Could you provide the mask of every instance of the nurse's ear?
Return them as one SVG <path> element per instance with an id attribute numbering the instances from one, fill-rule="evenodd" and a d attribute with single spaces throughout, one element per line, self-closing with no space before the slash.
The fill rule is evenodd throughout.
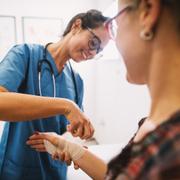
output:
<path id="1" fill-rule="evenodd" d="M 81 31 L 82 27 L 81 29 L 82 21 L 81 19 L 76 19 L 71 28 L 71 31 L 73 35 Z"/>

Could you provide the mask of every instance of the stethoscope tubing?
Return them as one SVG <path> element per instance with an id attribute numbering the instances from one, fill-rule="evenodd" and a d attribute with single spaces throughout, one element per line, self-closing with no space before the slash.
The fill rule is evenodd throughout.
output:
<path id="1" fill-rule="evenodd" d="M 57 93 L 56 95 L 56 83 L 54 74 L 52 66 L 48 60 L 46 56 L 48 55 L 46 55 L 47 53 L 47 49 L 48 45 L 52 44 L 50 43 L 46 44 L 46 45 L 44 49 L 43 55 L 43 59 L 39 60 L 38 63 L 38 69 L 37 67 L 38 75 L 38 83 L 39 95 L 42 96 L 43 96 L 42 93 L 41 86 L 42 88 L 41 83 L 41 71 L 42 65 L 43 63 L 47 63 L 50 69 L 51 74 L 53 83 L 53 97 L 56 97 Z M 69 61 L 69 65 L 71 72 L 72 77 L 75 90 L 75 101 L 77 105 L 78 103 L 78 92 L 75 76 L 73 69 L 70 62 Z"/>
<path id="2" fill-rule="evenodd" d="M 41 85 L 41 72 L 38 72 L 38 85 L 39 91 L 39 95 L 42 96 Z M 56 95 L 56 87 L 55 78 L 54 74 L 50 73 L 52 74 L 53 88 L 53 96 L 55 99 Z"/>

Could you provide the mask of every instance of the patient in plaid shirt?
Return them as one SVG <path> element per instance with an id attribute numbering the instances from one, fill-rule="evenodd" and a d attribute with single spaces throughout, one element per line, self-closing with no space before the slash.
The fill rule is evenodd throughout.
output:
<path id="1" fill-rule="evenodd" d="M 106 179 L 111 180 L 180 180 L 180 0 L 118 0 L 118 6 L 119 10 L 116 16 L 109 20 L 109 30 L 116 41 L 117 47 L 123 58 L 123 61 L 126 67 L 127 79 L 130 83 L 140 85 L 142 84 L 147 86 L 150 96 L 151 103 L 148 118 L 140 121 L 138 131 L 128 144 L 122 151 L 122 152 L 110 161 L 108 165 Z M 131 99 L 127 99 L 127 101 L 131 101 Z M 115 24 L 117 28 L 113 25 Z"/>
<path id="2" fill-rule="evenodd" d="M 180 112 L 178 112 L 169 119 L 160 125 L 154 130 L 150 132 L 139 142 L 135 143 L 133 142 L 135 135 L 128 144 L 117 157 L 114 158 L 109 164 L 109 169 L 107 179 L 128 180 L 132 179 L 141 180 L 180 180 Z M 139 122 L 139 129 L 145 121 L 145 118 Z"/>

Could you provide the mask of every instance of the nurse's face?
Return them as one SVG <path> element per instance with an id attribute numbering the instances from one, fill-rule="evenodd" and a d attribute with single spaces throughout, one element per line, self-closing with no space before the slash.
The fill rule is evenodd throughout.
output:
<path id="1" fill-rule="evenodd" d="M 79 62 L 94 58 L 94 57 L 100 53 L 107 44 L 110 38 L 107 29 L 103 26 L 101 26 L 95 29 L 85 28 L 87 29 L 82 29 L 80 28 L 72 37 L 69 43 L 69 54 L 72 59 L 77 62 Z"/>
<path id="2" fill-rule="evenodd" d="M 134 0 L 119 0 L 118 6 L 119 12 L 114 18 L 113 20 L 116 25 L 117 25 L 116 31 L 115 42 L 116 40 L 116 45 L 123 58 L 127 71 L 127 79 L 130 83 L 139 84 L 145 84 L 146 82 L 146 73 L 148 70 L 148 65 L 147 67 L 148 59 L 148 50 L 144 47 L 146 46 L 139 36 L 141 29 L 141 27 L 139 21 L 139 10 L 137 9 L 133 9 L 134 5 Z"/>

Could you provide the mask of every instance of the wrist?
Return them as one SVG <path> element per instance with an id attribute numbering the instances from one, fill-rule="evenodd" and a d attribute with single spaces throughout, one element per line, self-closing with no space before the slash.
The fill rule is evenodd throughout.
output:
<path id="1" fill-rule="evenodd" d="M 67 140 L 65 148 L 67 152 L 69 152 L 70 155 L 72 160 L 75 161 L 79 159 L 84 155 L 85 151 L 85 150 L 81 145 L 68 141 Z"/>
<path id="2" fill-rule="evenodd" d="M 61 152 L 65 152 L 69 153 L 70 156 L 73 161 L 75 161 L 81 158 L 84 154 L 86 149 L 80 145 L 73 142 L 69 141 L 65 139 L 61 139 L 61 141 L 59 138 L 59 142 L 57 147 Z"/>
<path id="3" fill-rule="evenodd" d="M 72 109 L 72 104 L 74 103 L 70 100 L 63 98 L 65 99 L 62 98 L 60 99 L 64 101 L 63 111 L 63 115 L 67 117 L 70 113 Z"/>
<path id="4" fill-rule="evenodd" d="M 67 100 L 65 108 L 65 114 L 64 114 L 69 121 L 71 119 L 70 114 L 73 114 L 71 112 L 73 111 L 74 113 L 76 108 L 77 110 L 77 105 L 72 101 L 71 100 Z"/>

